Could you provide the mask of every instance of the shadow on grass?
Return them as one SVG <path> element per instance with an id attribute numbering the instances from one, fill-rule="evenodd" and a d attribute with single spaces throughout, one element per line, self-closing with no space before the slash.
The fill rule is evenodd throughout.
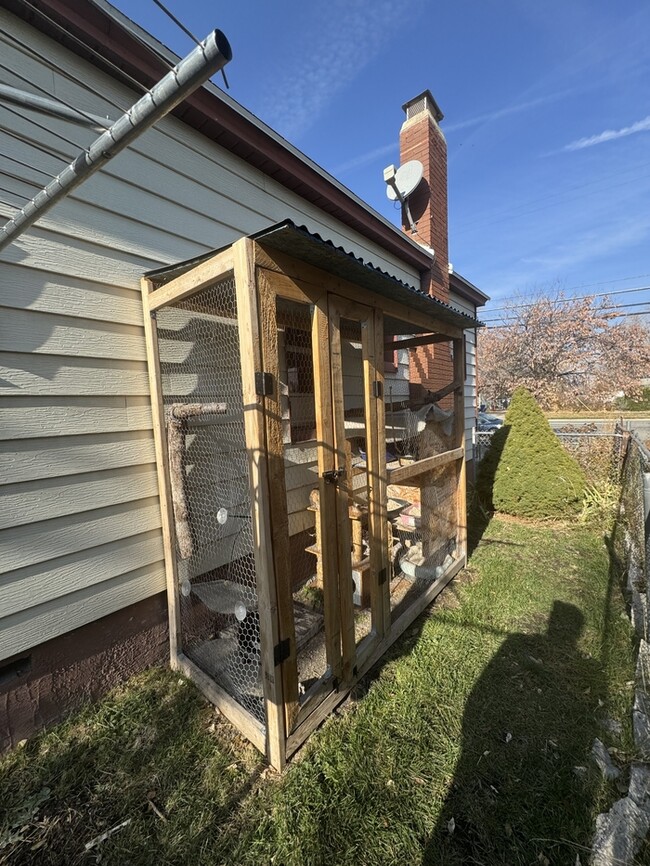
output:
<path id="1" fill-rule="evenodd" d="M 423 864 L 527 864 L 545 856 L 552 862 L 573 862 L 581 845 L 588 845 L 592 829 L 592 805 L 597 778 L 584 768 L 576 771 L 574 766 L 584 759 L 597 732 L 594 711 L 598 696 L 603 693 L 604 684 L 599 663 L 580 654 L 576 646 L 585 621 L 578 607 L 555 600 L 549 616 L 546 634 L 511 633 L 490 661 L 469 696 L 463 717 L 461 753 L 440 819 L 426 848 Z"/>
<path id="2" fill-rule="evenodd" d="M 256 784 L 266 765 L 261 756 L 221 719 L 188 682 L 168 670 L 154 669 L 132 680 L 124 687 L 47 734 L 41 735 L 2 759 L 0 767 L 0 863 L 72 866 L 101 859 L 105 863 L 123 862 L 158 863 L 163 850 L 169 863 L 198 862 L 200 850 L 231 817 Z M 86 852 L 85 844 L 127 820 L 128 824 Z"/>
<path id="3" fill-rule="evenodd" d="M 479 465 L 476 480 L 476 484 L 473 488 L 468 485 L 468 556 L 470 556 L 481 541 L 494 513 L 493 496 L 493 489 L 496 471 L 508 437 L 510 428 L 504 426 L 495 431 L 492 435 L 489 447 Z M 508 544 L 493 539 L 490 543 L 499 544 Z"/>

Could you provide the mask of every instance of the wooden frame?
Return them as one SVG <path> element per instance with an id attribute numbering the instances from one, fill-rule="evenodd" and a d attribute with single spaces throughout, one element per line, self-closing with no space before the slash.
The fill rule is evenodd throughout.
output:
<path id="1" fill-rule="evenodd" d="M 466 563 L 467 549 L 464 426 L 464 365 L 463 330 L 312 266 L 249 239 L 243 239 L 158 287 L 149 278 L 141 281 L 168 595 L 171 666 L 189 675 L 209 700 L 280 769 L 311 733 Z M 174 519 L 158 346 L 156 310 L 184 300 L 227 276 L 234 276 L 237 305 L 245 438 L 248 460 L 256 580 L 259 609 L 262 676 L 266 725 L 257 719 L 182 652 Z M 278 389 L 260 394 L 255 380 L 278 368 L 275 298 L 280 297 L 311 305 L 311 331 L 318 451 L 319 536 L 322 553 L 327 655 L 331 678 L 299 703 L 295 643 L 286 654 L 277 651 L 293 632 L 293 603 L 288 582 L 279 579 L 288 562 L 282 409 Z M 403 321 L 415 335 L 389 343 L 396 350 L 447 342 L 453 344 L 453 381 L 432 396 L 439 398 L 453 393 L 455 417 L 450 450 L 388 471 L 386 465 L 384 371 L 384 317 Z M 391 621 L 388 545 L 387 485 L 409 484 L 445 466 L 455 466 L 456 559 L 395 620 Z M 349 577 L 351 548 L 348 493 L 325 481 L 324 476 L 347 459 L 340 321 L 342 317 L 362 322 L 363 409 L 368 431 L 378 431 L 366 438 L 372 634 L 356 646 L 350 591 L 343 591 L 341 580 Z"/>

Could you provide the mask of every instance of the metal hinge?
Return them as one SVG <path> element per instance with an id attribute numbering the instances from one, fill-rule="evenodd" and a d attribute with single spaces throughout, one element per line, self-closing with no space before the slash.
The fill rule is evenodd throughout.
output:
<path id="1" fill-rule="evenodd" d="M 344 477 L 347 471 L 343 468 L 323 472 L 322 476 L 327 484 L 336 484 L 340 478 Z"/>
<path id="2" fill-rule="evenodd" d="M 381 399 L 383 395 L 383 383 L 379 381 L 374 381 L 372 384 L 372 395 L 377 398 Z"/>
<path id="3" fill-rule="evenodd" d="M 265 372 L 255 372 L 255 391 L 258 396 L 272 396 L 273 392 L 273 377 L 271 373 Z"/>
<path id="4" fill-rule="evenodd" d="M 278 643 L 274 648 L 274 666 L 276 667 L 280 665 L 289 658 L 291 649 L 291 639 L 288 637 Z"/>

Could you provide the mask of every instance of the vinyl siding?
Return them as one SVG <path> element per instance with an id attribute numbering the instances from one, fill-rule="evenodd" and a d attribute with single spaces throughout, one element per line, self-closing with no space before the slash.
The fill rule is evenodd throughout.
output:
<path id="1" fill-rule="evenodd" d="M 474 329 L 467 329 L 465 333 L 466 355 L 465 405 L 465 431 L 466 457 L 468 461 L 473 459 L 473 430 L 476 424 L 477 400 L 476 355 L 476 337 Z M 474 317 L 476 316 L 476 309 L 472 304 L 452 292 L 450 294 L 450 304 L 457 309 Z"/>
<path id="2" fill-rule="evenodd" d="M 418 274 L 381 249 L 173 118 L 167 118 L 60 203 L 0 254 L 0 654 L 3 659 L 163 590 L 164 572 L 139 282 L 143 272 L 221 247 L 287 217 L 413 285 L 419 285 Z M 36 86 L 83 110 L 114 119 L 132 104 L 138 96 L 5 11 L 0 9 L 0 47 L 4 56 L 1 82 L 42 95 Z M 21 109 L 17 114 L 0 105 L 0 218 L 7 219 L 97 135 L 90 129 Z"/>

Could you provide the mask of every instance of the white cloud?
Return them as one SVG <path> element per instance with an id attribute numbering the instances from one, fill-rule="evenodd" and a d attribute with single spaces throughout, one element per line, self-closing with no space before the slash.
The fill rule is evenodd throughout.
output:
<path id="1" fill-rule="evenodd" d="M 258 112 L 285 137 L 294 140 L 307 130 L 333 100 L 337 93 L 354 80 L 363 69 L 387 44 L 396 41 L 397 22 L 413 17 L 415 7 L 419 7 L 423 0 L 380 0 L 371 5 L 365 0 L 336 0 L 320 6 L 312 22 L 312 31 L 304 34 L 303 47 L 287 58 L 283 76 L 268 82 L 266 95 Z"/>
<path id="2" fill-rule="evenodd" d="M 575 151 L 590 147 L 606 142 L 629 136 L 641 132 L 646 132 L 650 131 L 650 115 L 642 119 L 629 126 L 616 130 L 606 130 L 598 134 L 589 137 L 585 137 L 572 142 L 565 146 L 562 150 L 569 151 Z"/>

